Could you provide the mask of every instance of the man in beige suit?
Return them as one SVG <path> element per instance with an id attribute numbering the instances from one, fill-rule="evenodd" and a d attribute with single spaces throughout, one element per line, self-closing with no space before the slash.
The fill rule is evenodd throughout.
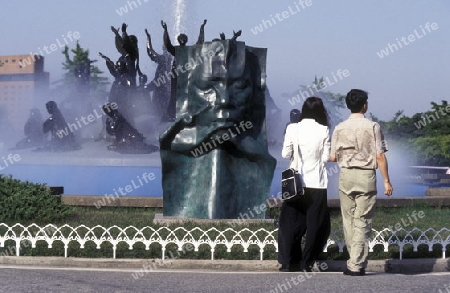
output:
<path id="1" fill-rule="evenodd" d="M 384 193 L 388 196 L 392 195 L 393 189 L 389 179 L 388 164 L 385 154 L 387 147 L 379 124 L 364 117 L 368 107 L 368 97 L 367 92 L 353 88 L 346 96 L 346 103 L 351 112 L 350 117 L 336 126 L 332 136 L 330 160 L 338 163 L 340 168 L 339 191 L 346 247 L 350 255 L 344 275 L 359 276 L 365 275 L 365 270 L 367 266 L 368 242 L 372 227 L 372 219 L 374 215 L 377 191 L 376 184 L 376 171 L 378 167 L 384 180 Z"/>

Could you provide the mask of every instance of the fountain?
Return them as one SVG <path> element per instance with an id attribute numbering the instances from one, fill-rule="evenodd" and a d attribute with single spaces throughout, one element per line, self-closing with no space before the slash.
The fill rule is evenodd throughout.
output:
<path id="1" fill-rule="evenodd" d="M 181 86 L 189 96 L 183 97 L 183 92 L 175 95 L 174 118 L 164 114 L 164 110 L 169 108 L 171 67 L 172 57 L 168 51 L 153 48 L 151 38 L 163 38 L 163 30 L 147 31 L 142 27 L 138 35 L 147 36 L 147 52 L 149 59 L 140 53 L 139 62 L 156 62 L 157 68 L 154 76 L 148 78 L 138 65 L 137 59 L 127 61 L 118 49 L 119 56 L 101 56 L 108 65 L 111 74 L 118 73 L 108 101 L 102 101 L 101 105 L 91 104 L 81 112 L 65 117 L 67 126 L 71 123 L 77 124 L 84 115 L 88 120 L 77 129 L 73 129 L 77 143 L 83 148 L 65 152 L 33 152 L 37 144 L 26 145 L 26 140 L 35 140 L 26 133 L 22 143 L 16 146 L 17 141 L 0 141 L 1 159 L 0 172 L 24 180 L 45 183 L 51 186 L 64 186 L 66 195 L 103 195 L 116 194 L 120 196 L 165 196 L 166 214 L 190 217 L 214 218 L 235 217 L 280 192 L 281 169 L 288 164 L 281 161 L 277 169 L 268 149 L 274 139 L 282 140 L 282 134 L 273 130 L 273 124 L 282 120 L 267 90 L 265 97 L 269 102 L 264 103 L 265 77 L 265 49 L 249 47 L 239 39 L 240 32 L 230 32 L 216 40 L 209 40 L 194 46 L 196 38 L 190 40 L 176 61 L 187 73 L 177 76 Z M 245 104 L 244 115 L 238 114 L 228 121 L 229 108 L 216 110 L 214 106 L 202 103 L 198 96 L 208 97 L 211 102 L 215 91 L 247 90 L 249 81 L 252 85 L 253 94 L 258 105 Z M 184 0 L 173 1 L 174 18 L 171 35 L 175 36 L 188 31 Z M 230 68 L 243 74 L 237 76 L 235 84 L 222 88 L 220 83 L 200 79 L 198 84 L 192 83 L 192 79 L 208 71 L 220 80 L 230 72 Z M 114 123 L 120 121 L 118 113 L 125 118 L 127 131 L 117 140 Z M 117 102 L 119 112 L 110 116 L 101 108 L 107 103 Z M 89 129 L 96 134 L 103 130 L 102 140 L 88 136 L 79 138 L 79 130 Z M 121 30 L 125 29 L 129 44 L 133 43 L 130 32 L 137 29 L 121 25 Z M 119 37 L 105 25 L 105 32 L 111 34 L 110 47 Z M 128 139 L 133 146 L 130 151 L 122 151 L 121 144 Z M 86 89 L 86 79 L 79 79 L 78 87 Z M 241 72 L 236 63 L 247 64 L 246 70 Z M 183 195 L 173 191 L 175 186 L 187 192 Z M 240 195 L 227 200 L 221 198 L 235 193 Z M 258 70 L 250 69 L 248 64 L 259 64 Z M 135 97 L 125 101 L 120 99 L 129 94 Z M 80 78 L 87 67 L 77 69 Z M 279 149 L 274 148 L 272 153 L 279 157 Z M 191 34 L 196 37 L 200 25 L 195 26 L 196 32 Z M 256 186 L 260 179 L 264 177 L 264 184 Z M 123 45 L 126 43 L 115 26 Z M 265 122 L 271 133 L 264 132 Z M 245 195 L 258 193 L 254 199 Z M 129 76 L 126 72 L 131 68 L 133 73 Z M 269 147 L 265 136 L 270 136 Z M 155 146 L 160 146 L 161 152 L 156 151 Z M 140 41 L 142 51 L 145 42 Z M 158 135 L 164 133 L 160 142 Z M 199 193 L 204 188 L 208 193 Z M 15 158 L 11 163 L 7 158 Z M 196 185 L 187 185 L 187 181 Z M 274 116 L 270 111 L 275 109 Z M 192 92 L 199 93 L 196 97 Z M 133 51 L 123 51 L 128 54 Z"/>
<path id="2" fill-rule="evenodd" d="M 37 116 L 38 112 L 34 111 L 25 128 L 25 137 L 12 147 L 2 142 L 1 155 L 5 158 L 14 158 L 14 162 L 0 168 L 2 174 L 11 175 L 18 179 L 55 186 L 64 186 L 65 194 L 72 195 L 99 195 L 118 194 L 122 196 L 161 196 L 162 192 L 160 182 L 161 175 L 159 158 L 155 144 L 160 125 L 143 128 L 135 119 L 147 114 L 151 105 L 150 92 L 146 84 L 145 75 L 139 69 L 137 54 L 137 38 L 127 35 L 126 24 L 123 24 L 120 39 L 115 35 L 116 47 L 127 49 L 119 52 L 121 56 L 116 65 L 107 57 L 100 53 L 107 63 L 111 73 L 116 73 L 115 80 L 111 88 L 108 103 L 96 108 L 89 90 L 89 73 L 90 62 L 74 68 L 75 81 L 73 89 L 68 91 L 68 97 L 58 104 L 54 101 L 46 101 L 46 108 L 50 116 L 46 121 L 38 121 Z M 35 129 L 41 130 L 42 139 L 37 141 L 38 137 L 32 133 Z M 73 66 L 73 61 L 69 58 L 66 50 L 66 61 Z M 154 137 L 146 138 L 150 131 L 155 132 Z M 139 71 L 139 85 L 136 84 L 136 76 Z M 87 132 L 91 135 L 82 135 L 82 131 Z M 64 104 L 64 108 L 60 110 L 59 104 Z M 134 47 L 135 54 L 130 56 Z M 103 133 L 100 137 L 93 134 Z"/>

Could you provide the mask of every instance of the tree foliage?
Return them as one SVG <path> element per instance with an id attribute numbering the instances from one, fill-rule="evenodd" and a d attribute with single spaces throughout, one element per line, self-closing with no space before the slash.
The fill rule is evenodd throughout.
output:
<path id="1" fill-rule="evenodd" d="M 100 75 L 104 73 L 99 68 L 93 64 L 99 60 L 91 60 L 89 57 L 89 50 L 82 48 L 78 41 L 77 42 L 75 48 L 69 50 L 69 47 L 66 45 L 62 53 L 65 59 L 62 65 L 64 70 L 66 71 L 62 79 L 56 82 L 57 86 L 57 90 L 66 89 L 73 90 L 74 87 L 77 81 L 75 74 L 76 67 L 83 66 L 89 63 L 90 69 L 90 83 L 89 81 L 90 92 L 92 96 L 106 95 L 106 87 L 109 83 L 107 78 Z M 72 59 L 70 56 L 70 51 L 73 55 Z"/>
<path id="2" fill-rule="evenodd" d="M 403 111 L 398 111 L 390 121 L 381 121 L 371 114 L 371 119 L 381 124 L 386 139 L 395 141 L 407 151 L 413 159 L 412 163 L 422 165 L 450 166 L 450 106 L 446 100 L 442 100 L 440 104 L 431 101 L 431 109 L 425 112 L 417 113 L 409 117 L 403 115 Z"/>

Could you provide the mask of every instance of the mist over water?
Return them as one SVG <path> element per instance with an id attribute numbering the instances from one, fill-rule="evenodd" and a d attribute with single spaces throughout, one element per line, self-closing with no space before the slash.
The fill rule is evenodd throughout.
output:
<path id="1" fill-rule="evenodd" d="M 392 185 L 393 185 L 394 191 L 392 196 L 394 197 L 425 196 L 425 190 L 429 187 L 425 185 L 414 184 L 412 178 L 414 175 L 414 171 L 411 167 L 411 159 L 408 154 L 396 140 L 393 139 L 387 140 L 388 152 L 386 152 L 386 157 L 388 161 L 389 173 Z M 385 196 L 381 193 L 384 191 L 383 178 L 378 170 L 377 174 L 378 176 L 378 183 L 379 195 Z"/>
<path id="2" fill-rule="evenodd" d="M 64 186 L 65 194 L 84 195 L 98 195 L 111 194 L 131 184 L 131 190 L 124 195 L 157 196 L 162 196 L 159 152 L 148 155 L 124 155 L 110 151 L 106 148 L 114 142 L 111 137 L 105 135 L 101 138 L 102 129 L 104 134 L 105 120 L 106 116 L 101 107 L 107 102 L 107 97 L 92 97 L 84 108 L 77 107 L 76 103 L 80 101 L 81 97 L 67 97 L 73 93 L 69 91 L 58 93 L 53 90 L 43 95 L 35 96 L 33 106 L 20 105 L 15 111 L 25 113 L 28 117 L 31 108 L 37 108 L 42 116 L 42 123 L 51 116 L 47 111 L 45 104 L 50 101 L 55 101 L 66 121 L 65 131 L 73 134 L 77 143 L 83 147 L 79 150 L 63 152 L 37 151 L 38 146 L 21 149 L 16 149 L 16 144 L 26 137 L 24 133 L 25 120 L 21 128 L 15 129 L 11 127 L 12 123 L 2 111 L 0 115 L 0 174 L 9 175 L 16 179 L 25 180 L 36 183 L 44 183 L 50 186 Z M 141 131 L 147 138 L 146 142 L 150 144 L 157 144 L 158 132 L 153 136 L 149 134 L 148 127 Z M 141 185 L 137 183 L 144 173 L 155 173 L 155 179 Z M 13 162 L 8 161 L 8 156 L 15 156 L 20 159 Z M 51 139 L 51 133 L 47 133 L 45 137 L 47 141 Z M 38 128 L 42 129 L 44 125 L 40 124 Z M 115 45 L 111 41 L 111 46 Z M 90 120 L 86 120 L 90 116 Z"/>
<path id="3" fill-rule="evenodd" d="M 104 122 L 99 119 L 74 132 L 78 139 L 87 138 L 82 142 L 82 150 L 64 153 L 48 153 L 32 152 L 33 148 L 24 150 L 10 150 L 24 135 L 23 130 L 14 130 L 10 128 L 6 116 L 0 115 L 0 159 L 1 166 L 0 174 L 12 175 L 16 178 L 38 183 L 45 183 L 51 186 L 65 186 L 65 194 L 94 195 L 101 195 L 110 194 L 135 182 L 145 173 L 154 173 L 156 179 L 137 188 L 132 188 L 132 192 L 127 192 L 125 196 L 162 196 L 160 164 L 159 152 L 148 155 L 123 155 L 108 151 L 106 147 L 111 143 L 106 141 L 93 141 L 92 137 L 100 132 Z M 394 190 L 393 197 L 423 196 L 426 186 L 411 185 L 407 181 L 410 166 L 408 155 L 393 141 L 388 140 L 389 151 L 385 154 L 388 159 L 390 175 Z M 284 136 L 282 131 L 289 118 L 287 111 L 282 111 L 280 119 L 276 125 L 267 125 L 268 131 L 276 131 L 268 136 L 277 138 L 277 144 L 269 147 L 270 152 L 278 161 L 271 189 L 271 196 L 276 196 L 281 188 L 279 183 L 281 176 L 281 171 L 288 166 L 288 160 L 281 158 L 281 146 Z M 338 172 L 335 163 L 327 163 L 330 170 L 328 194 L 328 198 L 338 198 Z M 54 97 L 40 96 L 35 101 L 34 107 L 39 109 L 44 120 L 50 117 L 45 108 L 45 103 L 53 99 L 59 104 L 63 98 L 62 94 L 61 97 Z M 20 154 L 20 161 L 6 167 L 2 160 L 10 154 Z M 384 188 L 382 175 L 377 170 L 378 188 L 378 198 L 388 198 L 383 195 Z M 90 111 L 101 110 L 94 103 Z M 23 108 L 22 111 L 29 112 L 30 108 Z M 348 118 L 344 110 L 343 119 Z M 293 107 L 301 108 L 301 103 Z M 68 123 L 74 121 L 66 118 Z"/>

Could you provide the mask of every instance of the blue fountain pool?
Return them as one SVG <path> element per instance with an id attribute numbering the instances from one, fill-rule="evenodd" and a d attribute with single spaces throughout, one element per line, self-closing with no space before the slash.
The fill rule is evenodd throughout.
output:
<path id="1" fill-rule="evenodd" d="M 65 195 L 101 195 L 110 194 L 124 196 L 145 196 L 158 197 L 162 196 L 162 184 L 161 165 L 159 153 L 155 153 L 147 155 L 124 155 L 106 151 L 107 142 L 102 145 L 97 142 L 91 145 L 87 144 L 83 145 L 83 150 L 69 153 L 36 153 L 29 150 L 12 153 L 20 155 L 20 160 L 0 171 L 3 174 L 11 175 L 15 178 L 36 183 L 44 183 L 50 186 L 63 186 Z M 394 175 L 392 179 L 396 197 L 407 197 L 424 196 L 427 185 L 411 184 L 396 180 Z M 281 173 L 288 163 L 285 159 L 277 158 L 278 162 L 271 185 L 270 196 L 277 197 L 281 189 L 280 183 Z M 328 198 L 338 198 L 338 174 L 331 172 L 329 178 Z M 379 194 L 382 195 L 383 186 L 380 174 L 378 184 Z"/>

